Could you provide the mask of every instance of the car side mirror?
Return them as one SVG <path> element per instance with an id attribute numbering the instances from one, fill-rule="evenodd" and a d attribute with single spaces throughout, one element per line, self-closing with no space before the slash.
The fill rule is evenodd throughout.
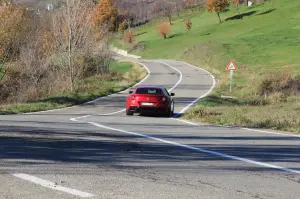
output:
<path id="1" fill-rule="evenodd" d="M 175 93 L 171 93 L 171 96 L 175 96 Z"/>
<path id="2" fill-rule="evenodd" d="M 133 92 L 134 91 L 129 91 L 129 94 L 132 94 Z"/>

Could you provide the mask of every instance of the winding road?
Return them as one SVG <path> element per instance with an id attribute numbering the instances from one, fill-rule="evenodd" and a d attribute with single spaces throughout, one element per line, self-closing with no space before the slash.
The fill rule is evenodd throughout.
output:
<path id="1" fill-rule="evenodd" d="M 133 198 L 146 199 L 151 198 L 173 199 L 190 198 L 209 199 L 214 198 L 218 199 L 225 198 L 231 199 L 262 198 L 295 199 L 300 197 L 300 136 L 288 133 L 254 129 L 223 127 L 197 124 L 179 119 L 181 114 L 203 97 L 210 93 L 215 86 L 215 81 L 212 75 L 206 71 L 183 62 L 168 60 L 139 60 L 140 64 L 147 68 L 149 74 L 138 84 L 149 85 L 160 85 L 175 93 L 175 115 L 171 118 L 137 116 L 126 116 L 124 112 L 126 91 L 100 98 L 79 106 L 42 112 L 17 115 L 10 115 L 0 116 L 0 198 L 8 199 L 67 198 L 120 198 L 125 199 Z"/>

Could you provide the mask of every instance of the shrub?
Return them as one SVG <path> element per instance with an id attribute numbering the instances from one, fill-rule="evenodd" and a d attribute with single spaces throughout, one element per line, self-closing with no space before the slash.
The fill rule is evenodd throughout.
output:
<path id="1" fill-rule="evenodd" d="M 192 27 L 192 21 L 191 23 L 190 19 L 186 19 L 185 22 L 185 26 L 187 30 L 190 30 Z"/>
<path id="2" fill-rule="evenodd" d="M 163 22 L 157 25 L 157 29 L 160 35 L 162 35 L 165 40 L 167 35 L 170 31 L 170 26 L 169 22 Z"/>
<path id="3" fill-rule="evenodd" d="M 279 72 L 274 72 L 267 75 L 266 75 L 258 85 L 258 94 L 267 96 L 273 93 L 282 93 L 285 95 L 290 95 L 291 93 L 292 92 L 296 92 L 295 93 L 300 91 L 300 76 L 295 76 L 297 77 L 293 78 L 290 71 L 286 71 L 282 72 L 283 71 L 277 71 Z"/>
<path id="4" fill-rule="evenodd" d="M 126 30 L 127 26 L 127 24 L 125 20 L 123 20 L 122 23 L 121 22 L 118 28 L 119 34 L 120 32 L 122 38 L 124 35 L 124 31 Z"/>

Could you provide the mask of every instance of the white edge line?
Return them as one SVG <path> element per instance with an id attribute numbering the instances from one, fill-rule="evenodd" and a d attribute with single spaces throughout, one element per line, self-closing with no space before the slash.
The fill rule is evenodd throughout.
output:
<path id="1" fill-rule="evenodd" d="M 70 118 L 71 121 L 77 121 L 77 119 L 80 119 L 90 117 L 92 115 L 86 115 L 82 116 L 74 118 Z"/>
<path id="2" fill-rule="evenodd" d="M 164 143 L 184 148 L 189 149 L 196 151 L 226 158 L 240 161 L 261 166 L 280 170 L 282 171 L 300 174 L 300 171 L 279 166 L 267 163 L 260 162 L 248 159 L 230 155 L 214 151 L 207 150 L 200 148 L 195 147 L 170 141 L 155 137 L 137 133 L 123 130 L 106 126 L 93 122 L 88 122 L 88 123 L 103 129 L 111 130 L 121 132 L 123 133 L 137 136 L 158 141 Z"/>
<path id="3" fill-rule="evenodd" d="M 127 109 L 123 109 L 121 110 L 109 113 L 102 114 L 98 114 L 98 116 L 104 116 L 113 115 L 124 111 Z"/>
<path id="4" fill-rule="evenodd" d="M 186 63 L 182 61 L 177 61 L 180 62 L 194 68 L 199 69 L 204 71 L 212 77 L 213 83 L 210 89 L 203 95 L 196 99 L 180 111 L 179 114 L 181 114 L 188 110 L 188 109 L 196 103 L 201 99 L 205 97 L 211 93 L 215 87 L 216 85 L 216 81 L 214 76 L 208 71 L 202 68 L 198 67 L 195 66 L 188 63 Z"/>
<path id="5" fill-rule="evenodd" d="M 168 66 L 179 73 L 180 77 L 176 84 L 174 86 L 168 90 L 169 92 L 173 90 L 182 82 L 183 76 L 182 72 L 169 64 L 166 63 L 161 61 L 154 61 L 152 62 L 157 62 Z"/>
<path id="6" fill-rule="evenodd" d="M 84 192 L 77 190 L 61 186 L 49 181 L 26 174 L 22 173 L 15 173 L 17 174 L 13 174 L 13 176 L 20 178 L 24 180 L 29 181 L 31 182 L 42 186 L 48 188 L 60 191 L 74 195 L 82 197 L 91 197 L 95 196 L 95 195 L 85 192 Z"/>
<path id="7" fill-rule="evenodd" d="M 261 130 L 256 129 L 244 128 L 240 128 L 244 130 L 245 130 L 258 132 L 270 134 L 274 134 L 287 136 L 291 136 L 300 138 L 300 135 L 293 134 L 289 134 L 276 132 Z"/>
<path id="8" fill-rule="evenodd" d="M 175 120 L 185 123 L 186 123 L 190 125 L 197 126 L 201 126 L 199 124 L 189 121 L 181 119 L 175 118 L 169 118 Z"/>

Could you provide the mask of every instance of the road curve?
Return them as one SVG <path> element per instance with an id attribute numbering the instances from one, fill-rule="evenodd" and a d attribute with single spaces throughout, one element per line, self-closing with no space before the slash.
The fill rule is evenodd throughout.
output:
<path id="1" fill-rule="evenodd" d="M 124 110 L 127 91 L 100 98 L 80 106 L 44 112 L 10 116 L 0 116 L 0 176 L 1 180 L 0 191 L 0 198 L 79 198 L 83 197 L 98 198 L 234 198 L 297 198 L 300 194 L 299 186 L 300 180 L 300 137 L 276 132 L 250 131 L 246 129 L 195 125 L 176 118 L 202 97 L 208 94 L 215 85 L 215 80 L 208 72 L 185 63 L 171 60 L 139 60 L 140 64 L 144 65 L 151 73 L 140 84 L 147 85 L 161 85 L 175 93 L 175 114 L 174 118 L 163 118 L 135 116 L 126 116 Z"/>

